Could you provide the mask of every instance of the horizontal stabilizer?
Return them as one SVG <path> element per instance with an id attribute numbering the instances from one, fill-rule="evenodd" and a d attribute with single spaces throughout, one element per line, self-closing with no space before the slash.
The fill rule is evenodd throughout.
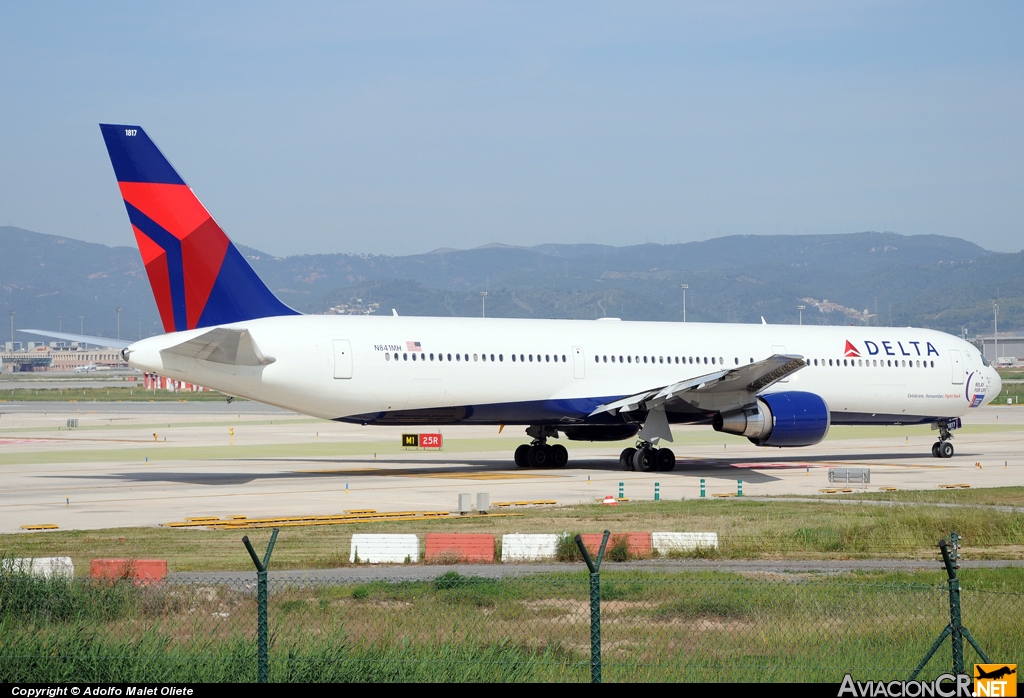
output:
<path id="1" fill-rule="evenodd" d="M 134 340 L 126 340 L 83 335 L 39 330 L 33 329 L 19 329 L 16 331 L 20 332 L 37 335 L 80 344 L 88 344 L 103 347 L 125 348 L 131 344 Z"/>
<path id="2" fill-rule="evenodd" d="M 216 363 L 239 366 L 264 366 L 275 362 L 275 357 L 263 355 L 247 330 L 216 328 L 195 338 L 161 351 L 161 353 L 173 354 Z"/>

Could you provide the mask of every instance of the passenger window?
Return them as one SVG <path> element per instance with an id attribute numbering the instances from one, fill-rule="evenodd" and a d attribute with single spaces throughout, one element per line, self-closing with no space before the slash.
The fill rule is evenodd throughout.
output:
<path id="1" fill-rule="evenodd" d="M 386 353 L 385 356 L 386 360 L 389 361 L 391 360 L 391 356 L 390 353 Z"/>
<path id="2" fill-rule="evenodd" d="M 516 362 L 516 356 L 514 353 L 511 357 L 513 362 Z"/>
<path id="3" fill-rule="evenodd" d="M 499 362 L 503 362 L 503 354 L 498 354 Z"/>
<path id="4" fill-rule="evenodd" d="M 565 363 L 566 361 L 566 355 L 562 355 L 562 362 Z"/>
<path id="5" fill-rule="evenodd" d="M 715 365 L 715 357 L 711 357 L 711 364 Z"/>
<path id="6" fill-rule="evenodd" d="M 530 354 L 528 355 L 530 363 L 531 362 L 533 362 L 533 356 L 534 355 Z"/>
<path id="7" fill-rule="evenodd" d="M 643 357 L 643 362 L 646 364 L 648 361 L 648 357 L 646 356 Z"/>
<path id="8" fill-rule="evenodd" d="M 550 355 L 545 355 L 545 362 L 550 362 Z"/>
<path id="9" fill-rule="evenodd" d="M 627 357 L 627 363 L 632 363 L 632 357 Z"/>
<path id="10" fill-rule="evenodd" d="M 734 361 L 737 366 L 739 365 L 739 361 L 738 357 L 734 357 Z"/>
<path id="11" fill-rule="evenodd" d="M 619 363 L 621 363 L 623 362 L 623 358 L 620 354 L 619 359 Z"/>
<path id="12" fill-rule="evenodd" d="M 525 356 L 522 354 L 519 355 L 520 359 L 520 363 L 521 362 L 525 361 Z"/>
<path id="13" fill-rule="evenodd" d="M 460 358 L 460 354 L 458 353 L 456 353 L 455 357 L 457 362 L 461 360 Z"/>
<path id="14" fill-rule="evenodd" d="M 491 362 L 495 361 L 494 360 L 494 355 L 492 354 L 491 353 L 490 358 Z"/>
<path id="15" fill-rule="evenodd" d="M 408 355 L 407 353 L 403 353 L 403 360 L 408 360 Z"/>

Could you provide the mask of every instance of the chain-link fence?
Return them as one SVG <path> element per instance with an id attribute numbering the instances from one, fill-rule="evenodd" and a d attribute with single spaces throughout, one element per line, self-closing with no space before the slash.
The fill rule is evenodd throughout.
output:
<path id="1" fill-rule="evenodd" d="M 946 585 L 886 584 L 808 574 L 685 572 L 624 570 L 605 567 L 600 580 L 603 679 L 607 681 L 840 681 L 847 671 L 859 680 L 906 678 L 950 620 L 949 594 Z M 577 571 L 494 578 L 447 573 L 433 580 L 337 583 L 315 578 L 271 578 L 269 593 L 270 681 L 589 681 L 591 677 L 590 584 L 585 566 Z M 256 681 L 257 677 L 257 602 L 255 574 L 168 580 L 152 584 L 35 578 L 17 571 L 0 572 L 0 682 Z M 1019 620 L 1024 614 L 1024 594 L 963 589 L 962 619 L 993 661 L 1019 662 L 1024 649 Z M 933 678 L 951 668 L 948 642 L 925 667 L 920 678 Z M 968 648 L 968 671 L 975 658 Z"/>

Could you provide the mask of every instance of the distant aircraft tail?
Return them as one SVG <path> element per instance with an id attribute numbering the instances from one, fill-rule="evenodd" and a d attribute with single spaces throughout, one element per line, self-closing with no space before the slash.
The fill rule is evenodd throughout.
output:
<path id="1" fill-rule="evenodd" d="M 100 124 L 101 130 L 166 332 L 187 330 L 265 317 L 299 314 L 279 301 L 266 286 L 140 126 Z"/>

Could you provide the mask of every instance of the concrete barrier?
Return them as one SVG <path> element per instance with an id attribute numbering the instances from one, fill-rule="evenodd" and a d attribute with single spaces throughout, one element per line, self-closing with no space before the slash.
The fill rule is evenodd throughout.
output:
<path id="1" fill-rule="evenodd" d="M 494 561 L 495 545 L 495 537 L 491 534 L 479 534 L 459 533 L 453 534 L 427 533 L 425 543 L 425 562 L 430 563 L 490 563 Z"/>
<path id="2" fill-rule="evenodd" d="M 662 555 L 666 555 L 673 551 L 680 552 L 687 552 L 702 549 L 718 549 L 718 537 L 716 532 L 651 532 L 652 548 Z"/>
<path id="3" fill-rule="evenodd" d="M 556 534 L 505 534 L 502 538 L 502 547 L 501 558 L 502 562 L 514 562 L 547 560 L 556 559 L 558 543 L 560 536 Z"/>
<path id="4" fill-rule="evenodd" d="M 350 562 L 363 562 L 373 564 L 415 562 L 419 562 L 419 538 L 414 534 L 353 534 L 350 549 Z"/>
<path id="5" fill-rule="evenodd" d="M 608 552 L 621 540 L 626 539 L 628 556 L 643 558 L 650 557 L 652 549 L 652 534 L 645 532 L 634 532 L 630 533 L 613 533 L 609 538 L 605 554 L 607 559 Z M 599 551 L 603 534 L 582 534 L 581 538 L 592 558 L 596 556 Z"/>
<path id="6" fill-rule="evenodd" d="M 166 560 L 148 559 L 93 559 L 90 565 L 90 578 L 95 579 L 112 581 L 122 579 L 129 579 L 140 582 L 158 581 L 167 577 L 168 565 Z"/>
<path id="7" fill-rule="evenodd" d="M 66 578 L 74 578 L 74 566 L 71 557 L 47 557 L 45 558 L 14 558 L 4 559 L 2 564 L 5 571 L 15 571 L 43 578 L 61 577 Z"/>

